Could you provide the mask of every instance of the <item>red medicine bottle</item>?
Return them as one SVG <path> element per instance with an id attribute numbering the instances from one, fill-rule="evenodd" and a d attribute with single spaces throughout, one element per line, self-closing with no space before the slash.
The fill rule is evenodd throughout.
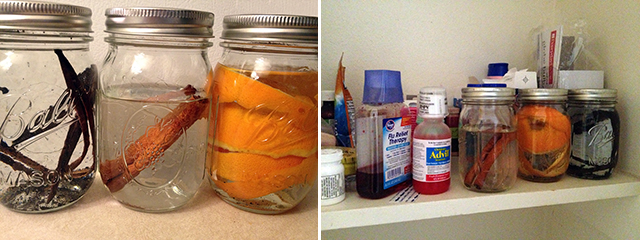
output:
<path id="1" fill-rule="evenodd" d="M 451 151 L 451 140 L 452 136 L 449 127 L 443 122 L 447 114 L 447 110 L 445 101 L 446 97 L 446 92 L 444 88 L 425 87 L 420 90 L 419 103 L 419 116 L 424 120 L 415 128 L 413 139 L 413 186 L 416 192 L 423 194 L 439 194 L 447 191 L 450 187 Z"/>

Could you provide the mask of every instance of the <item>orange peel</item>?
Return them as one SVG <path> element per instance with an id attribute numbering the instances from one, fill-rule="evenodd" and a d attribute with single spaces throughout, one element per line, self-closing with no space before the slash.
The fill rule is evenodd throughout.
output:
<path id="1" fill-rule="evenodd" d="M 239 199 L 251 199 L 260 197 L 283 190 L 291 186 L 298 184 L 305 184 L 310 185 L 315 181 L 317 173 L 317 151 L 316 153 L 303 160 L 301 163 L 295 166 L 278 170 L 265 174 L 265 176 L 259 179 L 246 181 L 235 181 L 214 177 L 211 178 L 215 185 L 232 197 Z"/>
<path id="2" fill-rule="evenodd" d="M 218 105 L 218 118 L 216 122 L 216 129 L 214 146 L 223 148 L 235 152 L 241 152 L 256 153 L 270 156 L 276 158 L 291 155 L 302 157 L 306 157 L 315 152 L 317 152 L 318 136 L 317 128 L 309 127 L 318 125 L 304 125 L 295 121 L 295 119 L 290 119 L 287 114 L 280 113 L 271 111 L 267 109 L 256 108 L 248 110 L 235 103 L 226 103 Z M 214 134 L 210 131 L 210 137 Z M 301 127 L 307 127 L 303 130 Z"/>
<path id="3" fill-rule="evenodd" d="M 541 154 L 559 150 L 570 143 L 571 129 L 571 124 L 569 118 L 557 110 L 550 107 L 535 105 L 530 105 L 522 108 L 517 115 L 518 128 L 517 129 L 519 147 L 524 150 L 536 154 Z"/>
<path id="4" fill-rule="evenodd" d="M 293 156 L 288 156 L 280 158 L 274 158 L 263 155 L 246 153 L 228 152 L 215 151 L 214 156 L 215 162 L 214 164 L 216 167 L 212 169 L 211 175 L 216 175 L 220 178 L 227 179 L 233 181 L 251 181 L 258 180 L 267 176 L 271 173 L 279 170 L 297 166 L 306 158 Z"/>
<path id="5" fill-rule="evenodd" d="M 307 119 L 311 116 L 317 115 L 317 104 L 310 98 L 306 96 L 298 95 L 294 96 L 261 82 L 240 73 L 240 70 L 232 69 L 222 65 L 217 65 L 213 77 L 215 80 L 212 87 L 213 100 L 216 100 L 220 103 L 236 102 L 241 106 L 247 109 L 252 109 L 258 107 L 266 108 L 275 111 L 291 114 L 293 119 L 302 119 L 304 122 L 317 120 L 317 116 L 315 119 Z M 311 74 L 310 73 L 287 73 L 290 74 Z"/>

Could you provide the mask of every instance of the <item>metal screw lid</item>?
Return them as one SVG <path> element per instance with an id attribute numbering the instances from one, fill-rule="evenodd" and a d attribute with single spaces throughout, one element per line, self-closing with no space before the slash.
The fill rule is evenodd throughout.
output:
<path id="1" fill-rule="evenodd" d="M 568 97 L 569 101 L 616 101 L 617 95 L 617 89 L 572 89 L 568 91 Z"/>
<path id="2" fill-rule="evenodd" d="M 0 31 L 50 31 L 73 32 L 85 32 L 90 33 L 92 24 L 91 17 L 92 13 L 89 8 L 79 6 L 46 2 L 26 1 L 0 1 Z"/>
<path id="3" fill-rule="evenodd" d="M 221 38 L 227 40 L 261 41 L 274 42 L 288 42 L 317 43 L 318 39 L 318 18 L 310 16 L 284 15 L 250 14 L 245 15 L 235 15 L 225 16 L 223 22 L 223 29 Z"/>
<path id="4" fill-rule="evenodd" d="M 462 89 L 462 97 L 464 102 L 472 101 L 477 100 L 494 100 L 515 101 L 515 89 L 511 88 L 503 87 L 468 87 Z"/>
<path id="5" fill-rule="evenodd" d="M 154 36 L 200 37 L 205 38 L 213 37 L 213 32 L 212 28 L 214 20 L 214 14 L 209 12 L 182 9 L 164 8 L 155 8 L 134 7 L 130 8 L 110 8 L 105 11 L 106 21 L 106 28 L 105 32 L 111 33 L 137 35 Z"/>
<path id="6" fill-rule="evenodd" d="M 518 95 L 518 100 L 529 100 L 533 101 L 540 100 L 563 101 L 567 101 L 567 89 L 553 88 L 545 89 L 547 88 L 534 88 L 532 89 L 520 89 Z"/>

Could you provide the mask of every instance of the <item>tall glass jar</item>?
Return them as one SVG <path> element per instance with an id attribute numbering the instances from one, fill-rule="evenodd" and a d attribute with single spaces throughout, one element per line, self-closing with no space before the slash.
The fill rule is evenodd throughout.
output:
<path id="1" fill-rule="evenodd" d="M 84 7 L 42 2 L 18 1 L 0 1 L 0 109 L 0 203 L 14 211 L 30 213 L 53 211 L 73 204 L 84 195 L 93 182 L 96 168 L 94 145 L 95 140 L 93 107 L 95 90 L 97 83 L 97 68 L 92 63 L 89 53 L 91 26 L 91 10 Z"/>
<path id="2" fill-rule="evenodd" d="M 207 40 L 212 37 L 213 13 L 178 9 L 146 8 L 112 8 L 106 10 L 106 32 L 110 34 L 104 39 L 110 46 L 101 71 L 97 103 L 98 111 L 100 175 L 113 197 L 126 206 L 136 210 L 154 212 L 171 210 L 186 204 L 196 193 L 204 178 L 204 172 L 209 111 L 211 102 L 207 78 L 210 78 L 211 67 L 207 55 L 207 49 L 213 44 Z"/>
<path id="3" fill-rule="evenodd" d="M 515 112 L 513 105 L 515 100 L 514 89 L 509 88 L 476 87 L 462 88 L 463 107 L 460 114 L 459 145 L 459 172 L 464 185 L 469 190 L 481 192 L 496 192 L 508 190 L 513 186 L 517 178 L 518 167 Z"/>
<path id="4" fill-rule="evenodd" d="M 309 192 L 317 178 L 318 109 L 317 17 L 282 15 L 233 15 L 224 17 L 222 37 L 223 54 L 214 70 L 213 99 L 213 114 L 209 136 L 209 146 L 210 156 L 207 162 L 207 170 L 215 192 L 226 202 L 236 207 L 247 211 L 266 214 L 280 213 L 295 207 Z"/>
<path id="5" fill-rule="evenodd" d="M 568 113 L 570 117 L 572 126 L 571 145 L 571 158 L 567 172 L 568 175 L 580 178 L 589 179 L 606 179 L 610 177 L 618 161 L 618 154 L 620 130 L 620 121 L 618 113 L 615 108 L 617 93 L 617 89 L 577 89 L 568 91 Z"/>
<path id="6" fill-rule="evenodd" d="M 567 89 L 522 89 L 518 95 L 519 109 L 517 113 L 518 127 L 518 155 L 520 160 L 519 175 L 523 179 L 536 182 L 554 182 L 560 180 L 567 169 L 569 162 L 570 141 L 571 133 L 571 125 L 566 111 Z"/>

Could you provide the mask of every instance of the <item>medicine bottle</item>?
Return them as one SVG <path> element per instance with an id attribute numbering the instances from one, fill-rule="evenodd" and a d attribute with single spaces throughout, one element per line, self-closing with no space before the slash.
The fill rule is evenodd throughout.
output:
<path id="1" fill-rule="evenodd" d="M 98 77 L 97 67 L 92 63 L 88 45 L 93 39 L 90 35 L 92 10 L 81 6 L 31 1 L 0 1 L 0 100 L 0 203 L 13 211 L 32 213 L 50 212 L 69 206 L 79 200 L 92 185 L 97 167 L 94 144 L 96 139 L 94 112 L 94 100 Z"/>
<path id="2" fill-rule="evenodd" d="M 470 190 L 481 192 L 496 192 L 508 190 L 514 185 L 517 178 L 518 168 L 518 156 L 516 136 L 516 124 L 515 111 L 513 107 L 515 89 L 503 87 L 498 88 L 484 87 L 471 87 L 462 89 L 463 106 L 460 115 L 459 144 L 459 173 L 465 187 Z"/>
<path id="3" fill-rule="evenodd" d="M 519 175 L 522 179 L 537 182 L 554 182 L 560 180 L 568 168 L 569 162 L 571 131 L 571 124 L 566 111 L 567 89 L 520 89 L 518 96 L 519 108 L 517 114 L 518 127 L 517 131 L 518 147 L 518 153 L 520 162 Z"/>
<path id="4" fill-rule="evenodd" d="M 231 205 L 250 212 L 269 214 L 281 213 L 293 208 L 301 202 L 316 183 L 318 170 L 318 31 L 318 18 L 309 16 L 279 15 L 250 15 L 224 16 L 221 44 L 223 55 L 214 69 L 214 83 L 212 87 L 213 107 L 208 150 L 212 153 L 207 161 L 207 170 L 211 184 L 218 196 Z"/>
<path id="5" fill-rule="evenodd" d="M 211 66 L 207 57 L 207 49 L 213 44 L 208 40 L 212 37 L 213 13 L 182 9 L 147 8 L 111 8 L 106 10 L 106 31 L 109 35 L 104 39 L 110 46 L 101 71 L 97 102 L 98 113 L 100 176 L 113 197 L 126 206 L 135 210 L 153 212 L 169 211 L 184 205 L 196 194 L 204 178 L 204 174 L 209 110 L 211 102 L 207 87 Z"/>
<path id="6" fill-rule="evenodd" d="M 345 199 L 345 180 L 344 171 L 345 169 L 341 162 L 343 159 L 343 155 L 342 150 L 333 148 L 321 149 L 321 165 L 320 169 L 321 175 L 321 206 L 330 205 L 338 203 Z"/>
<path id="7" fill-rule="evenodd" d="M 416 127 L 413 137 L 413 187 L 415 191 L 421 194 L 437 194 L 445 192 L 449 189 L 450 185 L 451 157 L 451 142 L 452 138 L 450 128 L 444 123 L 444 119 L 447 114 L 446 97 L 445 88 L 428 87 L 420 89 L 419 102 L 419 117 L 424 120 Z"/>
<path id="8" fill-rule="evenodd" d="M 606 179 L 610 177 L 618 161 L 618 150 L 620 142 L 620 121 L 618 113 L 615 107 L 617 95 L 617 89 L 573 89 L 568 91 L 568 108 L 567 112 L 571 120 L 572 127 L 570 163 L 567 172 L 568 175 L 580 178 L 589 179 Z"/>
<path id="9" fill-rule="evenodd" d="M 384 70 L 366 70 L 362 105 L 356 110 L 356 147 L 357 159 L 356 186 L 358 194 L 364 198 L 377 199 L 385 197 L 398 191 L 410 185 L 411 179 L 411 128 L 413 124 L 410 120 L 410 112 L 408 106 L 404 105 L 400 74 L 400 71 Z"/>

